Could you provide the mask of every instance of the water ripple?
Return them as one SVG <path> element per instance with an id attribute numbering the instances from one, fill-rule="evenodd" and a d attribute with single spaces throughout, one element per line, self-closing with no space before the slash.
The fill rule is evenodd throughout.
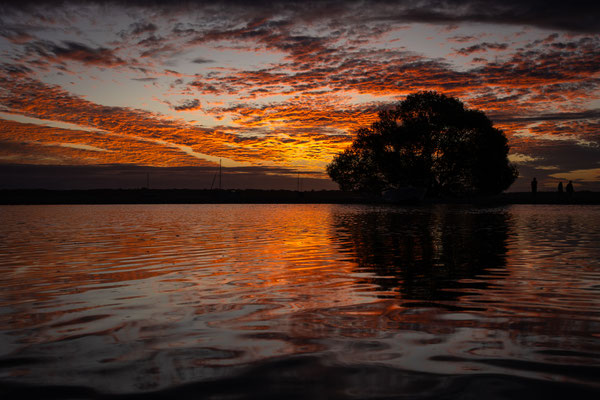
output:
<path id="1" fill-rule="evenodd" d="M 87 388 L 81 392 L 133 393 L 158 392 L 219 380 L 249 379 L 260 370 L 266 383 L 282 369 L 291 368 L 299 381 L 309 378 L 304 365 L 346 382 L 342 396 L 363 398 L 371 396 L 348 381 L 351 371 L 360 371 L 365 389 L 388 396 L 427 381 L 426 393 L 432 394 L 475 376 L 533 384 L 561 382 L 584 392 L 599 389 L 600 351 L 600 206 L 517 206 L 494 208 L 471 208 L 462 206 L 402 207 L 319 205 L 129 205 L 125 206 L 0 206 L 0 384 L 58 387 L 64 385 Z M 374 370 L 392 380 L 386 383 L 374 378 Z"/>

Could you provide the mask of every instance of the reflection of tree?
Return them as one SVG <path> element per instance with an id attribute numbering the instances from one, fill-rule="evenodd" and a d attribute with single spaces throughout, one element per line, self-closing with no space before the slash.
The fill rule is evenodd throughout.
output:
<path id="1" fill-rule="evenodd" d="M 466 209 L 447 207 L 438 207 L 431 209 L 389 209 L 362 213 L 334 214 L 334 229 L 342 246 L 355 256 L 361 272 L 373 272 L 377 276 L 368 280 L 386 291 L 399 289 L 402 298 L 425 301 L 455 300 L 468 288 L 486 286 L 479 278 L 466 281 L 489 269 L 504 267 L 508 233 L 509 215 L 500 211 L 474 211 Z"/>

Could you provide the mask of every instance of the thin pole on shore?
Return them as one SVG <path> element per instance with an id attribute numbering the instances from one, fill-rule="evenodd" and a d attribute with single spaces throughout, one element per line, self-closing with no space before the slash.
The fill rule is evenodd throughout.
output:
<path id="1" fill-rule="evenodd" d="M 219 169 L 219 188 L 221 191 L 222 187 L 222 162 L 220 158 Z"/>

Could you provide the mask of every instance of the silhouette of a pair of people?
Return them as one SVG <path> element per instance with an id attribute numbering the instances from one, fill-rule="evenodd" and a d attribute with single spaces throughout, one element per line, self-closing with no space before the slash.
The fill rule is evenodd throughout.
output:
<path id="1" fill-rule="evenodd" d="M 535 176 L 531 182 L 531 190 L 534 197 L 537 192 L 537 189 L 538 183 Z M 571 182 L 570 180 L 566 186 L 566 192 L 569 197 L 573 194 L 574 190 L 572 180 Z M 559 182 L 558 187 L 557 189 L 559 193 L 563 193 L 563 186 L 562 182 Z"/>
<path id="2" fill-rule="evenodd" d="M 570 196 L 573 194 L 574 190 L 572 182 L 570 180 L 566 186 L 566 191 L 569 196 Z M 563 186 L 562 182 L 559 182 L 557 190 L 559 193 L 563 193 Z"/>

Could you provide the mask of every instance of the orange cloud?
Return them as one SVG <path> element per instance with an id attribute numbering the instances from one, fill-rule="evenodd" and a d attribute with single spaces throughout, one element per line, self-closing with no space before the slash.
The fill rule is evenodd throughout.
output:
<path id="1" fill-rule="evenodd" d="M 0 119 L 0 143 L 2 143 L 0 154 L 1 161 L 19 164 L 54 164 L 83 165 L 129 163 L 138 165 L 159 166 L 164 167 L 184 165 L 197 166 L 215 165 L 213 163 L 188 155 L 175 148 L 166 146 L 155 142 L 105 132 L 64 129 L 47 126 L 22 123 L 4 119 Z"/>
<path id="2" fill-rule="evenodd" d="M 99 105 L 69 94 L 59 88 L 45 85 L 33 80 L 22 81 L 18 84 L 8 80 L 1 80 L 9 90 L 0 94 L 0 104 L 4 105 L 10 112 L 41 119 L 66 122 L 107 132 L 108 136 L 115 135 L 133 142 L 153 143 L 169 149 L 168 154 L 178 150 L 183 153 L 192 151 L 209 156 L 227 158 L 237 162 L 247 162 L 259 165 L 268 162 L 276 162 L 285 165 L 304 162 L 312 165 L 329 143 L 340 143 L 340 136 L 320 134 L 313 129 L 310 133 L 302 132 L 297 135 L 281 135 L 275 132 L 264 132 L 248 135 L 250 124 L 240 128 L 222 127 L 207 129 L 147 112 L 120 107 L 108 107 Z M 109 146 L 99 133 L 92 139 L 89 133 L 78 132 L 70 136 L 68 143 L 80 143 L 116 151 L 111 155 L 102 155 L 101 159 L 122 156 L 127 161 L 125 142 L 119 142 L 117 146 Z M 185 156 L 166 162 L 157 157 L 156 164 L 174 165 L 177 161 L 182 165 L 197 165 L 198 161 Z M 32 137 L 43 136 L 43 131 L 28 125 Z M 159 152 L 151 152 L 140 159 L 145 163 L 151 163 L 152 156 Z M 61 152 L 74 152 L 83 150 L 61 148 Z M 333 152 L 325 150 L 324 154 L 330 157 Z M 93 157 L 98 158 L 98 154 L 94 152 Z M 118 150 L 122 144 L 123 152 Z M 24 135 L 22 128 L 19 134 Z M 338 149 L 337 145 L 331 149 Z"/>

